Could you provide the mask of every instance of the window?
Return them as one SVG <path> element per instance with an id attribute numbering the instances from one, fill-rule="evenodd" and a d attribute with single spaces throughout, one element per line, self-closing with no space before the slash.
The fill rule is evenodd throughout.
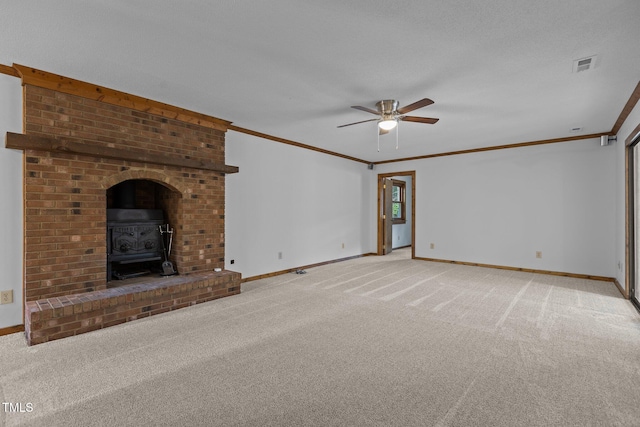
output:
<path id="1" fill-rule="evenodd" d="M 392 224 L 402 224 L 406 223 L 406 184 L 404 181 L 396 180 L 392 180 Z"/>

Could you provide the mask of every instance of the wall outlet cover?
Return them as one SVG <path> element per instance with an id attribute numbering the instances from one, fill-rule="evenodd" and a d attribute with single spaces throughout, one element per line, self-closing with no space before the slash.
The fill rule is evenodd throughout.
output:
<path id="1" fill-rule="evenodd" d="M 8 290 L 6 291 L 1 291 L 0 294 L 0 304 L 8 304 L 13 303 L 13 290 Z"/>

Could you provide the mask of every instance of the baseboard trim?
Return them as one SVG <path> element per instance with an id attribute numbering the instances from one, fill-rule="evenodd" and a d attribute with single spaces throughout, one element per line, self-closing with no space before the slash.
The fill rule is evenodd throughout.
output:
<path id="1" fill-rule="evenodd" d="M 622 286 L 618 280 L 616 279 L 618 278 L 614 278 L 613 281 L 613 282 L 616 286 L 622 295 L 625 299 L 630 299 L 630 297 L 628 291 L 624 288 Z"/>
<path id="2" fill-rule="evenodd" d="M 23 325 L 17 325 L 10 327 L 0 328 L 0 336 L 2 336 L 25 331 L 25 326 Z"/>
<path id="3" fill-rule="evenodd" d="M 462 265 L 505 270 L 526 272 L 540 274 L 560 276 L 599 281 L 610 282 L 614 283 L 625 299 L 629 299 L 629 295 L 620 284 L 616 278 L 611 277 L 591 275 L 563 272 L 516 267 L 468 262 L 419 257 L 412 258 L 416 260 Z M 368 256 L 377 256 L 376 252 L 358 255 L 302 266 L 249 277 L 241 279 L 243 283 L 268 278 L 291 273 L 297 270 L 302 270 L 311 268 Z"/>
<path id="4" fill-rule="evenodd" d="M 369 256 L 374 256 L 378 254 L 372 253 L 368 253 L 364 254 L 358 255 L 332 260 L 322 262 L 298 267 L 273 272 L 260 275 L 253 276 L 242 279 L 242 283 L 268 278 L 291 273 L 297 270 L 302 270 L 311 268 L 349 260 Z"/>
<path id="5" fill-rule="evenodd" d="M 533 273 L 568 277 L 593 280 L 611 282 L 615 282 L 617 279 L 610 277 L 589 275 L 554 271 L 533 269 L 496 265 L 477 263 L 429 258 L 416 257 L 414 259 L 426 261 L 436 262 L 479 267 L 486 268 L 490 268 L 506 270 L 528 272 Z"/>

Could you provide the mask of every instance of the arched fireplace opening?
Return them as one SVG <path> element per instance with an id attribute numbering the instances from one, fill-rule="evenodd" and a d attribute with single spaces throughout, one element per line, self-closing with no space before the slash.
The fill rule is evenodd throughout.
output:
<path id="1" fill-rule="evenodd" d="M 176 232 L 180 195 L 177 191 L 155 181 L 143 179 L 132 179 L 120 182 L 107 190 L 107 258 L 106 279 L 109 287 L 120 285 L 122 280 L 145 276 L 171 275 L 178 272 L 170 257 Z"/>

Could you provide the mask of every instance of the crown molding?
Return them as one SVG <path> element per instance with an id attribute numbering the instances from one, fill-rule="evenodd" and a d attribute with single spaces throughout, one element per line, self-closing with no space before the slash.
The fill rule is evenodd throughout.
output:
<path id="1" fill-rule="evenodd" d="M 611 135 L 616 135 L 640 99 L 640 81 L 636 86 L 629 99 L 623 108 L 611 131 Z"/>
<path id="2" fill-rule="evenodd" d="M 250 135 L 269 140 L 306 149 L 342 158 L 353 161 L 367 164 L 372 163 L 368 161 L 335 152 L 323 149 L 313 146 L 290 140 L 274 136 L 251 130 L 239 127 L 234 125 L 230 125 L 229 130 Z"/>
<path id="3" fill-rule="evenodd" d="M 603 135 L 610 135 L 609 131 L 600 133 L 569 137 L 533 141 L 503 145 L 483 147 L 471 149 L 439 153 L 396 159 L 374 162 L 375 165 L 381 164 L 399 162 L 449 156 L 482 152 L 525 147 L 531 146 L 565 142 L 579 140 L 598 138 Z"/>

